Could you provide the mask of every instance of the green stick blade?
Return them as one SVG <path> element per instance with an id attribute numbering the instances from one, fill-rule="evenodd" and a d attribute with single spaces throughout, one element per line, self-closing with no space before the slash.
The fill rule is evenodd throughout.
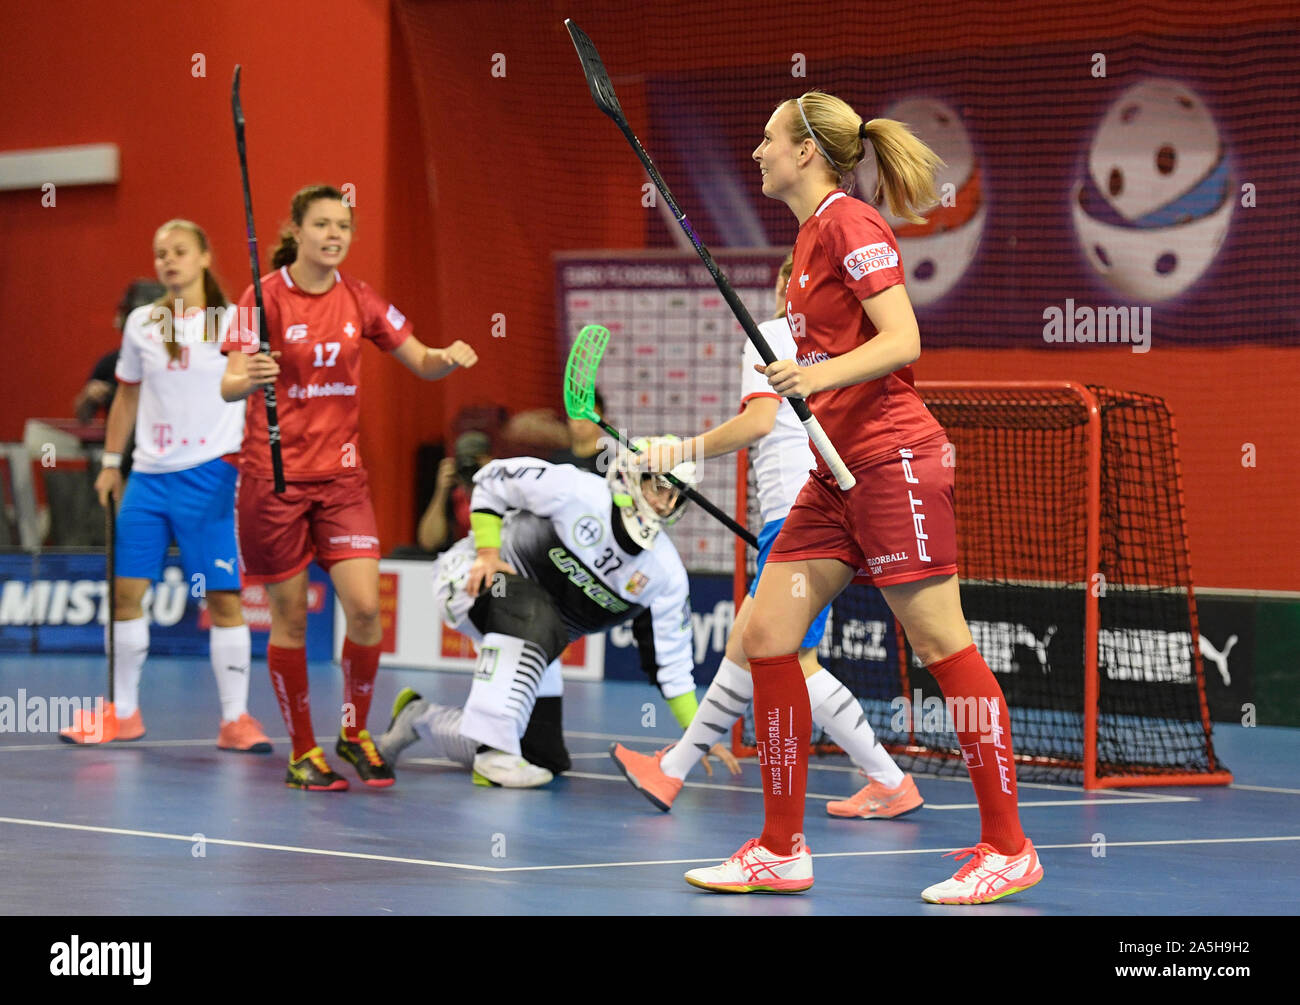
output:
<path id="1" fill-rule="evenodd" d="M 592 324 L 584 327 L 579 333 L 570 352 L 566 366 L 564 389 L 566 413 L 570 418 L 599 421 L 600 417 L 595 408 L 596 373 L 610 338 L 610 330 L 600 325 Z"/>

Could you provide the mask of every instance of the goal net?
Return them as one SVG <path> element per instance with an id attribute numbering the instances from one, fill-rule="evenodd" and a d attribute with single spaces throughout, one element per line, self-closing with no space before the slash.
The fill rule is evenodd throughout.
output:
<path id="1" fill-rule="evenodd" d="M 1162 400 L 1153 396 L 1071 383 L 920 383 L 917 387 L 949 437 L 945 458 L 955 469 L 959 562 L 963 607 L 975 642 L 1006 695 L 1019 774 L 1029 780 L 1082 782 L 1087 788 L 1166 784 L 1227 784 L 1232 778 L 1215 756 L 1204 683 L 1174 424 Z M 915 659 L 878 590 L 855 583 L 836 600 L 820 650 L 821 662 L 855 693 L 878 736 L 905 770 L 959 774 L 965 770 L 948 711 L 934 679 Z M 752 718 L 736 727 L 734 749 L 747 754 L 753 747 Z M 744 491 L 738 494 L 738 511 L 754 522 Z M 737 586 L 753 572 L 737 558 Z M 819 750 L 833 749 L 824 738 L 814 738 Z"/>

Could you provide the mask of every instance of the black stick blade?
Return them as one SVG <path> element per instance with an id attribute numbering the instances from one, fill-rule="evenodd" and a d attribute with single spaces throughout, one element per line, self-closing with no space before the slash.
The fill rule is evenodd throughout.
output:
<path id="1" fill-rule="evenodd" d="M 591 39 L 570 19 L 566 19 L 564 23 L 576 48 L 592 97 L 599 108 L 617 122 L 625 123 L 626 119 L 617 98 L 612 84 L 597 50 Z"/>
<path id="2" fill-rule="evenodd" d="M 240 100 L 241 65 L 237 64 L 234 71 L 231 96 L 232 111 L 235 128 L 242 133 L 245 123 Z"/>

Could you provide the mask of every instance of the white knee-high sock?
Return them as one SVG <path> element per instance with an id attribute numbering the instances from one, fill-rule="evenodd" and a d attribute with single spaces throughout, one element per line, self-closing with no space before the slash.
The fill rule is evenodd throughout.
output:
<path id="1" fill-rule="evenodd" d="M 412 724 L 417 733 L 432 744 L 434 756 L 451 760 L 469 768 L 472 764 L 478 744 L 475 740 L 460 735 L 463 711 L 460 707 L 445 706 L 430 702 Z"/>
<path id="2" fill-rule="evenodd" d="M 672 778 L 685 779 L 692 768 L 714 743 L 725 740 L 736 719 L 743 715 L 753 695 L 753 683 L 750 674 L 736 663 L 724 657 L 699 709 L 681 738 L 661 759 L 661 769 Z"/>
<path id="3" fill-rule="evenodd" d="M 118 719 L 125 719 L 138 709 L 138 691 L 142 668 L 148 654 L 150 642 L 149 622 L 143 617 L 126 621 L 117 621 L 114 625 L 114 695 L 109 697 L 113 699 Z M 105 645 L 107 653 L 107 631 L 106 627 Z"/>
<path id="4" fill-rule="evenodd" d="M 548 661 L 542 649 L 534 643 L 494 632 L 485 634 L 479 648 L 479 660 L 461 724 L 462 735 L 493 748 L 519 755 L 521 738 L 527 726 Z"/>
<path id="5" fill-rule="evenodd" d="M 251 657 L 251 641 L 249 627 L 245 624 L 231 627 L 211 626 L 210 631 L 210 658 L 218 689 L 223 721 L 234 721 L 247 712 Z"/>
<path id="6" fill-rule="evenodd" d="M 860 704 L 844 684 L 823 668 L 806 681 L 809 693 L 813 722 L 830 736 L 870 778 L 892 789 L 903 783 L 903 773 L 883 746 L 879 744 Z"/>

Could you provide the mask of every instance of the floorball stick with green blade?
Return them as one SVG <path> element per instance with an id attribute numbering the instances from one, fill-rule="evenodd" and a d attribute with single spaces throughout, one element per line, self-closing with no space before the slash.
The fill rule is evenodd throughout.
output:
<path id="1" fill-rule="evenodd" d="M 610 332 L 602 326 L 593 324 L 584 327 L 579 333 L 570 352 L 566 366 L 564 389 L 565 406 L 568 418 L 591 421 L 629 450 L 640 452 L 620 431 L 603 420 L 595 408 L 596 373 L 610 338 Z M 759 548 L 755 536 L 706 498 L 668 473 L 665 478 L 686 496 L 754 548 Z"/>

